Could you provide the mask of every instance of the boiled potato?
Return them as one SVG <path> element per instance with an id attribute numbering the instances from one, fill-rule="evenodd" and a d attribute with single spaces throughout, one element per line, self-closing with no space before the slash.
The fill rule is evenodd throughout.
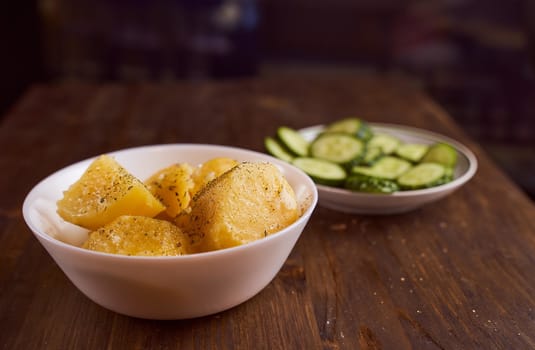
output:
<path id="1" fill-rule="evenodd" d="M 166 206 L 165 214 L 170 218 L 175 218 L 179 213 L 188 208 L 191 198 L 190 192 L 193 188 L 194 184 L 192 177 L 193 169 L 189 164 L 183 163 L 181 164 L 175 164 L 160 170 L 154 174 L 144 182 L 150 192 Z"/>
<path id="2" fill-rule="evenodd" d="M 241 163 L 209 183 L 194 197 L 191 203 L 191 210 L 189 214 L 179 215 L 176 222 L 182 230 L 189 235 L 193 243 L 192 250 L 198 252 L 209 251 L 236 246 L 254 241 L 280 230 L 294 222 L 299 216 L 298 204 L 293 190 L 277 167 L 268 163 Z"/>
<path id="3" fill-rule="evenodd" d="M 125 215 L 118 218 L 106 225 L 90 233 L 88 238 L 84 243 L 82 247 L 88 249 L 108 253 L 125 255 L 146 256 L 171 256 L 188 254 L 190 250 L 189 238 L 175 225 L 168 221 L 141 216 L 131 216 Z"/>
<path id="4" fill-rule="evenodd" d="M 96 229 L 110 222 L 121 215 L 139 215 L 153 217 L 165 210 L 165 206 L 154 196 L 150 192 L 142 182 L 131 174 L 112 157 L 108 155 L 102 155 L 94 160 L 82 175 L 79 180 L 72 184 L 57 203 L 57 212 L 64 220 L 91 230 Z"/>
<path id="5" fill-rule="evenodd" d="M 225 157 L 217 157 L 209 160 L 200 165 L 198 168 L 196 168 L 192 175 L 194 185 L 191 191 L 191 195 L 193 196 L 203 188 L 206 184 L 230 169 L 239 164 L 239 162 L 233 159 Z"/>

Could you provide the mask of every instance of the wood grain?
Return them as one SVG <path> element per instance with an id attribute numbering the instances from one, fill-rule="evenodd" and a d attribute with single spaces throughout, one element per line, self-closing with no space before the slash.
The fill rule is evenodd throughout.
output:
<path id="1" fill-rule="evenodd" d="M 535 349 L 535 206 L 439 106 L 406 80 L 385 76 L 285 76 L 274 79 L 255 79 L 218 82 L 119 85 L 68 83 L 32 86 L 0 123 L 0 248 L 0 346 L 4 349 L 429 349 Z M 127 147 L 159 143 L 208 143 L 230 145 L 263 151 L 263 138 L 282 124 L 297 128 L 324 123 L 352 114 L 371 121 L 403 124 L 435 131 L 463 142 L 477 154 L 480 170 L 468 184 L 449 197 L 411 213 L 387 216 L 349 215 L 318 207 L 278 277 L 253 299 L 226 312 L 197 319 L 177 321 L 150 321 L 126 317 L 106 310 L 88 300 L 70 282 L 34 238 L 22 219 L 21 207 L 25 194 L 41 179 L 65 165 L 95 155 Z"/>

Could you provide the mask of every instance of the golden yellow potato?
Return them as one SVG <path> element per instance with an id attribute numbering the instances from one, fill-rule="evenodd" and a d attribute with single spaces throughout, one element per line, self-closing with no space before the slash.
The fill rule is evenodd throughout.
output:
<path id="1" fill-rule="evenodd" d="M 205 162 L 199 167 L 194 171 L 193 176 L 194 186 L 191 192 L 192 197 L 203 188 L 207 183 L 239 164 L 236 160 L 230 158 L 222 157 L 218 157 L 209 160 Z"/>
<path id="2" fill-rule="evenodd" d="M 194 251 L 210 251 L 240 245 L 257 240 L 278 231 L 294 222 L 299 217 L 299 209 L 293 190 L 281 173 L 274 165 L 267 163 L 242 163 L 212 181 L 199 192 L 193 199 L 191 203 L 191 213 L 178 216 L 177 223 L 192 239 Z"/>
<path id="3" fill-rule="evenodd" d="M 82 247 L 88 249 L 108 253 L 125 255 L 148 256 L 171 256 L 188 254 L 190 245 L 188 236 L 183 233 L 176 225 L 167 221 L 141 216 L 121 216 L 108 224 L 90 233 L 88 238 L 84 243 Z"/>
<path id="4" fill-rule="evenodd" d="M 74 224 L 93 230 L 105 225 L 121 215 L 139 215 L 152 217 L 163 211 L 165 207 L 158 199 L 154 197 L 141 181 L 136 178 L 125 169 L 110 156 L 102 155 L 92 162 L 78 181 L 72 184 L 57 203 L 57 212 L 65 220 Z"/>
<path id="5" fill-rule="evenodd" d="M 166 207 L 165 212 L 169 218 L 174 218 L 181 212 L 188 207 L 191 199 L 190 192 L 194 185 L 192 177 L 193 168 L 188 164 L 184 163 L 182 164 L 175 164 L 159 171 L 146 180 L 145 184 L 151 193 L 163 203 Z"/>

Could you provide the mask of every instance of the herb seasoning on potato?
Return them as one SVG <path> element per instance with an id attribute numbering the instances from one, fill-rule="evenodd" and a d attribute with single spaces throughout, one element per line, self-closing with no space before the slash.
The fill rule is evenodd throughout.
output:
<path id="1" fill-rule="evenodd" d="M 191 212 L 178 217 L 177 223 L 186 233 L 192 237 L 193 249 L 199 251 L 211 251 L 236 246 L 257 240 L 282 229 L 295 221 L 299 215 L 298 204 L 292 188 L 280 172 L 274 165 L 267 163 L 242 163 L 212 181 L 197 194 L 192 201 Z"/>

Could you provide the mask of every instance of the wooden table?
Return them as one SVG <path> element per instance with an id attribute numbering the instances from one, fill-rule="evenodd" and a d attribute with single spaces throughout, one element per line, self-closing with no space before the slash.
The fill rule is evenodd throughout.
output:
<path id="1" fill-rule="evenodd" d="M 4 117 L 0 125 L 0 317 L 0 346 L 4 349 L 342 349 L 535 349 L 535 206 L 441 108 L 405 80 L 381 76 L 285 76 L 269 79 L 197 83 L 121 85 L 54 84 L 33 86 Z M 399 123 L 431 130 L 452 137 L 472 148 L 479 160 L 478 174 L 464 187 L 443 200 L 406 214 L 387 216 L 348 215 L 318 206 L 287 262 L 271 284 L 249 301 L 223 313 L 197 319 L 177 321 L 153 321 L 131 318 L 110 312 L 91 302 L 72 285 L 26 227 L 21 214 L 21 204 L 27 192 L 43 177 L 70 163 L 105 152 L 138 145 L 162 143 L 209 143 L 239 146 L 263 152 L 263 138 L 282 124 L 297 128 L 323 123 L 353 114 L 374 122 Z"/>

